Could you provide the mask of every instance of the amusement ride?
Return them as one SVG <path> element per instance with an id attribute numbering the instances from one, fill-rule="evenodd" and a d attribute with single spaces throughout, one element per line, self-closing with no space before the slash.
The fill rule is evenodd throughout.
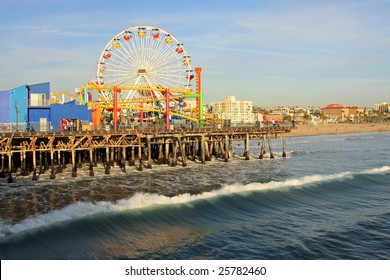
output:
<path id="1" fill-rule="evenodd" d="M 106 45 L 101 52 L 97 65 L 97 78 L 95 82 L 86 82 L 74 96 L 64 92 L 52 94 L 52 102 L 58 103 L 60 95 L 79 99 L 79 104 L 86 104 L 93 109 L 93 121 L 95 126 L 105 121 L 105 116 L 110 115 L 115 129 L 118 123 L 126 123 L 126 120 L 136 120 L 140 124 L 158 119 L 163 119 L 168 130 L 170 126 L 170 119 L 174 116 L 179 119 L 183 119 L 198 123 L 201 128 L 206 123 L 217 122 L 212 118 L 203 112 L 203 93 L 201 87 L 201 67 L 191 68 L 191 58 L 180 41 L 170 33 L 160 28 L 152 26 L 136 26 L 122 31 L 115 35 Z M 196 107 L 191 109 L 186 108 L 188 99 L 196 99 Z M 98 92 L 98 101 L 92 101 L 92 92 Z M 195 93 L 191 88 L 191 82 L 195 77 Z"/>

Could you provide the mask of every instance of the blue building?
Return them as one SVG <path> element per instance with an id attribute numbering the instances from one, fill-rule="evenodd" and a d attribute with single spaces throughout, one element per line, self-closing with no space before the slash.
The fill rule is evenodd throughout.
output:
<path id="1" fill-rule="evenodd" d="M 28 126 L 32 128 L 37 131 L 47 131 L 51 130 L 51 126 L 50 107 L 50 83 L 46 82 L 46 83 L 35 84 L 26 86 L 27 90 L 27 94 L 29 102 L 28 103 L 27 113 L 28 117 Z"/>
<path id="2" fill-rule="evenodd" d="M 90 124 L 92 117 L 92 111 L 85 105 L 78 105 L 73 101 L 63 104 L 56 104 L 50 105 L 50 82 L 30 85 L 23 85 L 10 90 L 0 91 L 0 130 L 13 131 L 16 127 L 19 130 L 31 129 L 37 131 L 61 131 L 61 124 L 63 119 L 79 120 L 84 124 Z"/>
<path id="3" fill-rule="evenodd" d="M 75 100 L 62 104 L 54 104 L 50 106 L 51 122 L 54 131 L 62 131 L 62 124 L 64 119 L 78 120 L 82 122 L 83 125 L 87 125 L 91 122 L 92 118 L 92 110 L 89 110 L 87 105 L 77 105 Z"/>
<path id="4" fill-rule="evenodd" d="M 24 85 L 5 91 L 0 91 L 0 123 L 10 123 L 22 125 L 31 122 L 37 122 L 41 121 L 46 123 L 50 121 L 49 105 L 50 93 L 50 83 L 45 83 L 30 85 Z M 29 116 L 31 112 L 32 116 Z"/>
<path id="5" fill-rule="evenodd" d="M 10 123 L 10 91 L 8 90 L 4 91 L 0 91 L 0 123 Z"/>

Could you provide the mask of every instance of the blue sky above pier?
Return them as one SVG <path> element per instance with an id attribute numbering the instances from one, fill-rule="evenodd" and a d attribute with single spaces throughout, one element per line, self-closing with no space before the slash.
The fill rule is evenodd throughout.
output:
<path id="1" fill-rule="evenodd" d="M 327 1 L 291 0 L 173 1 L 80 1 L 72 0 L 62 1 L 36 0 L 26 1 L 2 0 L 0 12 L 0 71 L 0 91 L 27 83 L 51 81 L 52 92 L 65 91 L 73 93 L 74 89 L 95 78 L 97 61 L 103 48 L 112 37 L 126 28 L 142 25 L 157 26 L 170 32 L 183 43 L 195 66 L 203 66 L 203 86 L 207 102 L 221 100 L 227 95 L 234 95 L 241 100 L 253 100 L 255 105 L 264 106 L 290 105 L 295 106 L 324 106 L 330 103 L 341 103 L 347 105 L 371 106 L 375 103 L 390 101 L 390 0 L 333 0 Z"/>

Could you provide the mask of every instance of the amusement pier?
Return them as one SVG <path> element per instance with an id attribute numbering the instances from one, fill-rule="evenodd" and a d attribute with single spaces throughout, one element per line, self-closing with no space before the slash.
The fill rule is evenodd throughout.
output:
<path id="1" fill-rule="evenodd" d="M 258 157 L 263 158 L 267 145 L 271 159 L 273 156 L 271 139 L 282 137 L 283 157 L 286 155 L 285 136 L 292 129 L 279 123 L 263 125 L 260 121 L 231 125 L 229 117 L 222 117 L 212 113 L 204 104 L 201 77 L 202 67 L 197 67 L 193 70 L 191 66 L 191 58 L 180 41 L 170 33 L 160 28 L 149 26 L 138 26 L 123 30 L 112 38 L 102 50 L 97 63 L 96 81 L 87 82 L 72 94 L 65 92 L 51 93 L 49 84 L 24 85 L 8 91 L 0 91 L 0 101 L 2 113 L 0 117 L 0 177 L 12 184 L 16 176 L 31 176 L 35 182 L 45 172 L 49 172 L 52 180 L 65 168 L 71 166 L 72 176 L 76 178 L 78 169 L 84 164 L 89 164 L 89 175 L 94 177 L 97 164 L 102 162 L 105 174 L 110 174 L 110 168 L 116 164 L 125 172 L 133 166 L 138 170 L 149 168 L 156 164 L 182 165 L 186 166 L 188 160 L 197 161 L 203 164 L 215 157 L 228 162 L 234 153 L 233 142 L 238 141 L 244 142 L 244 159 L 250 159 L 249 140 L 261 141 L 261 151 Z M 195 90 L 192 89 L 191 81 L 195 81 Z M 70 98 L 70 102 L 65 102 L 65 97 Z M 242 107 L 252 107 L 244 104 Z"/>
<path id="2" fill-rule="evenodd" d="M 234 153 L 234 141 L 244 142 L 244 152 L 242 156 L 246 160 L 250 160 L 249 141 L 254 140 L 261 141 L 261 150 L 257 158 L 262 159 L 266 152 L 266 146 L 268 146 L 270 159 L 274 157 L 272 150 L 271 138 L 281 137 L 283 148 L 282 156 L 286 158 L 285 134 L 289 132 L 291 128 L 266 128 L 240 127 L 242 128 L 216 129 L 174 130 L 172 131 L 147 129 L 143 130 L 134 130 L 130 132 L 105 132 L 101 133 L 90 131 L 81 132 L 41 133 L 22 132 L 18 133 L 4 133 L 0 135 L 0 153 L 1 157 L 0 178 L 8 178 L 9 183 L 14 182 L 13 174 L 18 173 L 22 176 L 32 175 L 32 180 L 37 181 L 41 173 L 50 172 L 50 179 L 55 179 L 57 173 L 61 173 L 67 166 L 71 168 L 73 177 L 77 177 L 77 169 L 81 168 L 83 164 L 89 164 L 89 176 L 95 176 L 94 168 L 99 163 L 103 163 L 105 174 L 110 174 L 110 168 L 116 164 L 121 168 L 123 172 L 132 167 L 140 171 L 144 168 L 151 168 L 154 164 L 159 165 L 164 164 L 172 166 L 181 165 L 186 166 L 188 160 L 197 161 L 204 164 L 213 157 L 222 159 L 227 163 Z"/>

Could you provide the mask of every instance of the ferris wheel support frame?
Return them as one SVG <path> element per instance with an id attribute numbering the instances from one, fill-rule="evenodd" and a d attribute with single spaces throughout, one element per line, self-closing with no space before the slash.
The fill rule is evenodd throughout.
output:
<path id="1" fill-rule="evenodd" d="M 201 75 L 202 67 L 195 67 L 196 75 L 196 94 L 190 93 L 184 93 L 182 98 L 196 98 L 196 109 L 198 122 L 200 127 L 204 127 L 204 94 L 201 87 Z M 120 85 L 104 85 L 105 88 L 112 88 L 114 95 L 113 103 L 114 127 L 115 131 L 116 129 L 117 117 L 117 113 L 120 109 L 119 110 L 118 105 L 117 94 L 122 90 Z M 171 96 L 172 96 L 171 92 L 169 88 L 164 88 L 165 103 L 165 107 L 166 129 L 170 131 L 170 121 L 169 117 L 171 114 L 169 104 L 171 100 L 172 102 Z M 97 85 L 92 83 L 93 87 L 89 88 L 87 84 L 91 85 L 91 83 L 88 83 L 83 86 L 84 92 L 84 98 L 87 98 L 88 94 L 87 95 L 88 89 L 95 89 L 103 86 L 101 85 Z M 138 100 L 141 104 L 142 107 L 142 100 Z M 124 84 L 123 87 L 127 87 Z M 179 106 L 182 107 L 182 105 Z"/>

